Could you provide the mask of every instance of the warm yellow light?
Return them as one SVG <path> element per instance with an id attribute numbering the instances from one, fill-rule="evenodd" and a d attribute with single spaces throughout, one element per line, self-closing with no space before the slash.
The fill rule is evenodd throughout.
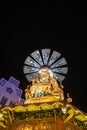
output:
<path id="1" fill-rule="evenodd" d="M 23 130 L 30 130 L 32 129 L 26 126 L 25 127 Z"/>
<path id="2" fill-rule="evenodd" d="M 25 130 L 29 130 L 29 128 L 25 128 Z"/>
<path id="3" fill-rule="evenodd" d="M 66 111 L 66 107 L 62 107 L 62 111 L 65 115 Z"/>
<path id="4" fill-rule="evenodd" d="M 0 118 L 4 117 L 3 116 L 2 112 L 1 114 L 0 112 Z"/>
<path id="5" fill-rule="evenodd" d="M 32 130 L 32 126 L 25 124 L 26 125 L 21 125 L 16 129 L 19 130 Z"/>

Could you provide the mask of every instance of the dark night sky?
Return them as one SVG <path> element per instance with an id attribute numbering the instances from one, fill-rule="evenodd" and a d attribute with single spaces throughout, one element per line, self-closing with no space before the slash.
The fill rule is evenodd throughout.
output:
<path id="1" fill-rule="evenodd" d="M 0 34 L 0 78 L 4 77 L 4 78 L 8 79 L 11 75 L 16 78 L 21 82 L 19 87 L 23 89 L 23 91 L 28 83 L 23 73 L 23 65 L 26 57 L 32 52 L 38 49 L 46 48 L 50 48 L 57 51 L 61 53 L 62 55 L 66 60 L 67 61 L 69 70 L 65 79 L 63 82 L 64 86 L 65 96 L 68 91 L 73 99 L 73 100 L 72 104 L 84 111 L 87 112 L 87 78 L 86 74 L 87 70 L 87 56 L 86 58 L 87 53 L 87 49 L 86 45 L 87 41 L 86 20 L 85 15 L 86 17 L 86 12 L 81 10 L 81 8 L 76 9 L 74 8 L 63 8 L 62 12 L 56 9 L 58 8 L 48 8 L 48 6 L 47 6 L 45 11 L 41 11 L 41 16 L 38 9 L 34 4 L 31 9 L 31 13 L 33 8 L 34 11 L 36 11 L 32 13 L 34 14 L 30 13 L 30 9 L 17 8 L 5 10 L 3 9 L 1 13 L 0 12 L 1 18 L 1 22 L 0 27 L 1 25 Z M 47 8 L 51 10 L 47 12 Z M 27 12 L 26 15 L 23 13 Z M 48 12 L 50 12 L 49 16 Z M 81 19 L 83 19 L 82 21 L 81 23 Z M 24 98 L 24 94 L 23 92 L 23 96 Z M 37 6 L 39 6 L 38 3 Z"/>

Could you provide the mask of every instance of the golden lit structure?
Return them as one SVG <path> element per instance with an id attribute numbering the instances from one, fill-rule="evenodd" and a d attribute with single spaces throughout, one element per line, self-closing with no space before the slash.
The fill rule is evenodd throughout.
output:
<path id="1" fill-rule="evenodd" d="M 26 100 L 24 104 L 33 103 L 51 102 L 60 100 L 64 100 L 64 96 L 63 91 L 61 88 L 62 87 L 58 85 L 56 78 L 55 79 L 52 75 L 52 78 L 50 72 L 49 74 L 49 69 L 47 67 L 43 67 L 40 71 L 39 76 L 33 78 L 35 79 L 32 79 L 32 85 L 25 90 L 26 93 L 25 94 Z"/>
<path id="2" fill-rule="evenodd" d="M 26 99 L 23 105 L 20 105 L 20 103 L 13 106 L 6 106 L 1 108 L 0 111 L 0 130 L 87 130 L 87 114 L 86 114 L 77 108 L 71 105 L 70 103 L 72 102 L 72 97 L 71 99 L 68 92 L 67 95 L 67 99 L 64 98 L 64 94 L 63 90 L 64 86 L 62 84 L 64 77 L 61 76 L 57 77 L 58 76 L 56 73 L 56 76 L 53 69 L 51 69 L 53 65 L 52 63 L 53 61 L 52 60 L 48 62 L 46 60 L 50 59 L 48 58 L 44 60 L 44 64 L 48 63 L 49 65 L 52 64 L 50 67 L 42 65 L 38 70 L 34 76 L 34 73 L 31 79 L 31 77 L 27 77 L 28 80 L 32 79 L 31 80 L 31 84 L 29 85 L 27 85 L 27 87 L 25 90 L 25 99 Z M 24 67 L 24 73 L 28 74 L 27 73 L 27 71 L 31 72 L 31 76 L 32 74 L 32 70 L 31 70 L 33 67 L 27 68 L 26 69 L 26 65 Z M 41 53 L 46 55 L 49 51 L 50 53 L 50 49 L 43 49 Z M 63 59 L 60 63 L 62 66 L 66 64 L 66 62 L 63 57 Z M 63 66 L 62 69 L 61 73 L 67 73 L 66 69 Z M 28 62 L 26 58 L 25 64 L 26 62 L 26 64 L 30 64 L 30 59 L 28 56 Z M 59 57 L 60 53 L 54 52 L 53 52 L 53 56 L 57 54 Z M 31 54 L 33 55 L 32 56 L 36 55 L 36 52 L 35 52 Z M 36 62 L 33 62 L 33 64 L 37 66 Z M 54 67 L 59 64 L 58 63 L 57 61 L 57 64 L 55 63 Z M 43 60 L 44 58 L 46 56 L 43 56 Z M 34 68 L 34 72 L 36 69 Z M 57 71 L 58 73 L 58 70 L 54 70 Z M 37 53 L 38 55 L 39 53 L 39 52 Z"/>

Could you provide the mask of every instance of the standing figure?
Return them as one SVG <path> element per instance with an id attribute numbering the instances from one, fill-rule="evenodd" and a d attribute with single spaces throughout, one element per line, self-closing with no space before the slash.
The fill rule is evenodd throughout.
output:
<path id="1" fill-rule="evenodd" d="M 27 88 L 25 90 L 25 97 L 27 101 L 30 97 L 31 99 L 31 94 L 30 85 L 27 85 Z"/>
<path id="2" fill-rule="evenodd" d="M 20 96 L 17 100 L 16 106 L 17 105 L 21 104 L 21 99 Z"/>

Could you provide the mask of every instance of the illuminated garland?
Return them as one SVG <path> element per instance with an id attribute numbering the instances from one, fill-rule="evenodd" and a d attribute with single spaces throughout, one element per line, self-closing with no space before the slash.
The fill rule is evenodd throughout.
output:
<path id="1" fill-rule="evenodd" d="M 69 113 L 65 112 L 64 114 L 64 111 L 62 109 L 64 106 L 66 110 L 67 108 L 67 111 L 69 111 L 69 107 L 66 106 L 66 107 L 61 104 L 60 105 L 56 104 L 49 105 L 47 104 L 43 104 L 39 106 L 40 107 L 34 105 L 25 107 L 18 106 L 14 108 L 16 109 L 12 109 L 9 107 L 7 108 L 2 110 L 1 113 L 2 111 L 3 116 L 4 117 L 0 118 L 0 130 L 7 130 L 8 123 L 10 125 L 11 125 L 14 123 L 12 122 L 18 119 L 19 120 L 23 120 L 27 121 L 28 120 L 36 119 L 53 118 L 62 117 L 62 118 L 64 121 L 64 123 L 68 122 L 68 121 L 75 125 L 76 125 L 85 130 L 87 130 L 87 124 L 86 124 L 83 122 L 75 118 L 73 111 L 73 110 Z"/>

